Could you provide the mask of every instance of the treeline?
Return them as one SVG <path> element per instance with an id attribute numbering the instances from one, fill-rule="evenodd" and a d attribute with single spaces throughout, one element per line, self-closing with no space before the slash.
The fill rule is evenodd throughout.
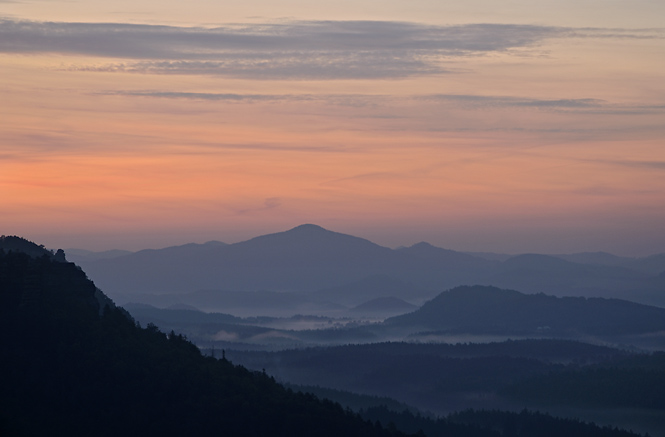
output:
<path id="1" fill-rule="evenodd" d="M 400 413 L 396 413 L 384 407 L 373 407 L 359 412 L 364 418 L 388 424 L 388 429 L 399 429 L 404 431 L 432 437 L 439 436 L 480 437 L 562 437 L 635 437 L 635 433 L 607 426 L 600 427 L 594 423 L 588 423 L 577 420 L 557 418 L 543 413 L 524 410 L 520 413 L 492 410 L 467 410 L 452 414 L 444 418 L 432 419 L 406 410 Z"/>
<path id="2" fill-rule="evenodd" d="M 364 392 L 401 399 L 413 398 L 434 399 L 466 392 L 493 393 L 528 377 L 625 357 L 626 353 L 616 349 L 562 340 L 522 340 L 485 344 L 439 344 L 383 343 L 300 349 L 272 352 L 228 351 L 228 355 L 233 360 L 253 369 L 264 369 L 285 381 L 305 385 L 324 385 L 331 388 Z"/>
<path id="3" fill-rule="evenodd" d="M 665 409 L 665 353 L 660 352 L 649 355 L 640 355 L 625 359 L 578 369 L 570 369 L 531 377 L 516 383 L 502 390 L 502 394 L 518 399 L 543 404 L 586 406 Z"/>

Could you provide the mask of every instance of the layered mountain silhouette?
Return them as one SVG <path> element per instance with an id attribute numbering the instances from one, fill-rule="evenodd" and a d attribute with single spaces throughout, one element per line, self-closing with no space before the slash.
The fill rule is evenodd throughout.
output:
<path id="1" fill-rule="evenodd" d="M 404 431 L 427 435 L 473 436 L 520 435 L 629 436 L 633 433 L 534 413 L 465 412 L 463 421 L 454 415 L 434 421 L 405 412 L 400 415 L 384 409 L 358 414 L 335 403 L 282 387 L 264 370 L 250 371 L 227 360 L 223 350 L 221 359 L 202 355 L 198 348 L 177 332 L 164 333 L 151 323 L 143 329 L 127 312 L 111 303 L 78 266 L 65 260 L 62 251 L 53 252 L 19 237 L 1 237 L 0 242 L 0 348 L 3 358 L 0 362 L 0 435 L 19 436 L 64 435 L 117 436 L 160 435 L 167 436 L 198 435 L 289 436 L 293 435 L 344 436 L 401 436 Z M 362 376 L 368 387 L 393 388 L 398 385 L 429 388 L 437 397 L 455 392 L 465 396 L 468 389 L 492 392 L 526 373 L 538 376 L 553 366 L 530 359 L 489 357 L 469 358 L 435 357 L 413 354 L 414 348 L 438 348 L 456 350 L 466 356 L 479 345 L 442 346 L 405 344 L 397 345 L 386 345 L 349 347 L 356 362 L 330 348 L 294 350 L 289 355 L 306 354 L 308 366 L 318 369 L 333 369 L 344 378 Z M 523 299 L 518 292 L 490 290 L 489 306 L 500 307 L 501 295 L 511 302 Z M 539 347 L 510 343 L 482 346 L 502 350 L 524 349 L 540 357 Z M 196 310 L 169 309 L 183 323 L 201 316 Z M 413 314 L 429 309 L 441 316 L 441 307 L 450 307 L 438 297 Z M 231 315 L 209 315 L 207 322 L 232 324 L 239 321 Z M 465 298 L 482 297 L 485 286 L 464 292 Z M 395 356 L 377 359 L 376 349 L 395 349 Z M 592 351 L 598 347 L 567 344 L 564 349 Z M 371 301 L 374 306 L 399 304 L 395 299 Z M 447 378 L 434 383 L 424 369 Z M 442 364 L 469 377 L 458 378 L 453 371 L 441 372 Z M 562 347 L 543 346 L 558 357 Z M 360 365 L 373 365 L 372 372 L 358 372 Z M 639 315 L 648 322 L 653 316 L 643 311 Z M 482 311 L 487 305 L 477 302 L 474 306 Z M 653 383 L 651 392 L 662 393 Z M 307 376 L 301 365 L 298 375 Z M 634 385 L 622 384 L 622 391 Z M 511 430 L 499 434 L 496 429 Z"/>
<path id="2" fill-rule="evenodd" d="M 125 256 L 80 263 L 100 287 L 111 293 L 132 292 L 159 293 L 189 292 L 203 289 L 210 290 L 256 291 L 260 290 L 310 292 L 344 286 L 362 281 L 374 282 L 371 278 L 390 278 L 373 287 L 364 287 L 365 296 L 350 304 L 358 304 L 367 299 L 391 296 L 408 299 L 423 298 L 419 288 L 432 288 L 471 280 L 471 273 L 491 269 L 491 262 L 466 255 L 431 247 L 424 251 L 419 248 L 395 250 L 377 245 L 367 240 L 326 230 L 316 225 L 303 225 L 285 232 L 267 235 L 231 245 L 188 245 L 156 250 L 145 250 Z M 399 283 L 417 281 L 411 289 Z M 428 256 L 424 252 L 433 251 L 435 256 Z M 394 288 L 401 288 L 400 293 L 395 295 Z M 393 289 L 386 292 L 386 286 Z"/>
<path id="3" fill-rule="evenodd" d="M 508 290 L 487 286 L 461 286 L 442 293 L 414 312 L 389 318 L 383 323 L 387 326 L 434 331 L 446 333 L 509 334 L 574 337 L 589 335 L 609 336 L 654 333 L 665 331 L 665 309 L 617 299 L 573 297 L 558 297 L 541 294 L 524 294 L 514 290 Z"/>
<path id="4" fill-rule="evenodd" d="M 330 231 L 315 225 L 302 225 L 285 232 L 266 235 L 234 244 L 216 242 L 179 246 L 156 250 L 149 250 L 103 259 L 84 258 L 79 261 L 96 283 L 112 296 L 141 293 L 158 294 L 186 293 L 202 290 L 297 292 L 315 295 L 331 303 L 354 306 L 371 299 L 393 296 L 417 305 L 446 289 L 461 285 L 493 285 L 529 293 L 540 292 L 560 296 L 597 296 L 621 298 L 654 305 L 665 306 L 665 277 L 659 274 L 665 270 L 665 254 L 639 259 L 617 257 L 607 254 L 585 254 L 555 256 L 532 254 L 513 256 L 463 253 L 436 247 L 424 242 L 407 248 L 391 249 L 357 237 Z"/>

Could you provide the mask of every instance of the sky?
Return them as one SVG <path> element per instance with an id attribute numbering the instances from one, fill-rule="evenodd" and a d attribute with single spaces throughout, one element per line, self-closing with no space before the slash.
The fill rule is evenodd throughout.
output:
<path id="1" fill-rule="evenodd" d="M 308 223 L 359 236 L 388 247 L 407 246 L 423 241 L 450 249 L 468 251 L 562 253 L 604 251 L 635 257 L 665 252 L 665 3 L 661 0 L 453 0 L 338 0 L 330 2 L 255 0 L 125 1 L 0 0 L 0 234 L 21 236 L 49 247 L 134 250 L 213 240 L 231 243 Z"/>

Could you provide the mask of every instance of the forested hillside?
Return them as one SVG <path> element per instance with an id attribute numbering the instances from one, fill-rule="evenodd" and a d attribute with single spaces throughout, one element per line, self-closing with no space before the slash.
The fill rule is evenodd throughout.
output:
<path id="1" fill-rule="evenodd" d="M 54 261 L 47 253 L 33 257 L 22 252 L 0 250 L 0 344 L 3 358 L 0 363 L 0 433 L 4 435 L 86 435 L 107 436 L 130 435 L 245 435 L 249 436 L 284 435 L 356 435 L 360 436 L 397 434 L 379 428 L 342 409 L 339 405 L 286 389 L 261 372 L 251 372 L 226 360 L 203 357 L 197 348 L 180 335 L 160 333 L 153 325 L 141 329 L 120 309 L 108 306 L 101 316 L 95 286 L 75 264 Z"/>

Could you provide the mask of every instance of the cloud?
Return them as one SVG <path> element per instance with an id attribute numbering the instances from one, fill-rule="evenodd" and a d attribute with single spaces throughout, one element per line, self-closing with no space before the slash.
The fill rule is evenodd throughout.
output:
<path id="1" fill-rule="evenodd" d="M 183 92 L 159 91 L 150 90 L 128 91 L 121 90 L 119 91 L 108 91 L 95 93 L 95 95 L 110 95 L 136 97 L 143 97 L 160 98 L 194 100 L 219 101 L 242 102 L 269 101 L 300 100 L 310 100 L 316 98 L 312 95 L 282 95 L 260 94 L 213 93 Z"/>
<path id="2" fill-rule="evenodd" d="M 630 196 L 659 194 L 659 190 L 637 189 L 629 189 L 616 187 L 602 186 L 595 185 L 597 186 L 589 186 L 576 189 L 567 192 L 584 196 L 603 197 Z"/>
<path id="3" fill-rule="evenodd" d="M 153 90 L 107 90 L 93 93 L 91 95 L 137 97 L 207 101 L 214 102 L 237 103 L 280 102 L 315 102 L 333 105 L 358 107 L 375 106 L 380 103 L 384 104 L 388 101 L 394 101 L 396 98 L 377 94 L 310 94 L 306 93 L 300 94 L 252 94 L 188 92 Z M 394 118 L 397 116 L 379 115 L 372 115 L 372 117 L 385 118 Z"/>
<path id="4" fill-rule="evenodd" d="M 315 21 L 280 24 L 232 25 L 213 28 L 103 23 L 64 23 L 5 20 L 0 20 L 0 51 L 12 53 L 49 52 L 109 57 L 174 60 L 209 60 L 221 55 L 226 59 L 260 60 L 268 53 L 287 53 L 296 55 L 306 53 L 370 53 L 410 51 L 444 51 L 448 53 L 497 51 L 529 45 L 561 32 L 558 28 L 542 26 L 485 24 L 475 24 L 451 26 L 432 26 L 413 23 L 376 21 Z"/>
<path id="5" fill-rule="evenodd" d="M 665 161 L 656 161 L 658 160 L 650 161 L 626 160 L 615 160 L 598 159 L 594 160 L 581 160 L 587 162 L 599 163 L 603 164 L 626 167 L 647 170 L 665 170 Z"/>
<path id="6" fill-rule="evenodd" d="M 572 112 L 590 114 L 617 115 L 638 115 L 662 113 L 665 109 L 665 105 L 633 105 L 609 102 L 604 100 L 592 98 L 562 99 L 548 99 L 528 98 L 516 96 L 457 95 L 452 94 L 434 94 L 413 97 L 418 100 L 445 103 L 471 109 L 516 108 L 528 108 L 561 112 Z"/>
<path id="7" fill-rule="evenodd" d="M 250 58 L 230 59 L 219 61 L 151 61 L 94 66 L 74 67 L 69 69 L 76 71 L 120 72 L 148 74 L 176 75 L 196 75 L 225 76 L 237 78 L 265 80 L 309 80 L 380 79 L 384 78 L 395 79 L 416 75 L 441 74 L 450 72 L 432 63 L 421 59 L 419 54 L 401 54 L 361 52 L 357 53 L 300 52 L 298 53 L 266 53 L 260 58 Z"/>
<path id="8" fill-rule="evenodd" d="M 151 90 L 114 90 L 95 93 L 97 95 L 114 95 L 136 97 L 144 97 L 220 101 L 237 101 L 241 102 L 264 101 L 340 101 L 357 104 L 389 100 L 393 101 L 401 99 L 393 96 L 389 97 L 384 95 L 368 94 L 254 94 L 219 93 L 182 92 Z M 607 102 L 603 100 L 590 98 L 574 99 L 556 99 L 552 100 L 507 96 L 460 95 L 431 94 L 425 95 L 406 96 L 402 98 L 406 100 L 451 102 L 474 107 L 504 107 L 508 106 L 519 107 L 550 108 L 593 108 L 608 107 Z M 665 109 L 664 105 L 647 107 L 641 106 L 640 109 Z"/>
<path id="9" fill-rule="evenodd" d="M 458 95 L 435 94 L 420 97 L 427 100 L 457 103 L 465 106 L 476 107 L 521 107 L 544 108 L 569 108 L 573 109 L 584 108 L 598 108 L 603 106 L 606 102 L 602 100 L 589 98 L 575 99 L 538 99 L 507 96 Z"/>
<path id="10" fill-rule="evenodd" d="M 250 214 L 270 210 L 277 208 L 279 208 L 282 204 L 281 198 L 277 197 L 273 197 L 269 198 L 266 198 L 263 203 L 263 206 L 259 207 L 247 208 L 238 209 L 234 208 L 231 209 L 237 214 L 240 215 Z"/>
<path id="11" fill-rule="evenodd" d="M 273 197 L 269 198 L 265 198 L 264 205 L 265 209 L 270 209 L 275 208 L 281 206 L 281 199 L 277 197 Z"/>
<path id="12" fill-rule="evenodd" d="M 585 38 L 608 39 L 665 39 L 664 28 L 629 29 L 611 28 L 610 29 L 594 28 L 581 28 L 579 29 L 569 29 L 565 36 L 571 38 Z"/>
<path id="13" fill-rule="evenodd" d="M 94 93 L 98 95 L 194 100 L 229 103 L 240 103 L 309 102 L 351 107 L 361 107 L 386 108 L 397 107 L 405 102 L 427 103 L 431 102 L 474 110 L 510 109 L 521 110 L 531 110 L 594 115 L 635 115 L 658 114 L 665 112 L 665 105 L 633 105 L 617 103 L 593 98 L 555 99 L 530 98 L 519 96 L 498 96 L 451 94 L 443 94 L 392 96 L 376 94 L 267 94 L 209 93 L 152 90 L 110 90 Z M 355 114 L 354 117 L 388 118 L 392 119 L 405 117 L 397 114 L 374 114 L 364 113 L 364 115 Z M 554 133 L 559 132 L 588 131 L 588 129 L 555 128 L 557 129 L 527 129 L 534 131 Z M 500 129 L 513 131 L 526 129 L 505 127 Z M 461 131 L 466 129 L 458 127 L 452 130 Z M 452 129 L 446 127 L 445 132 Z"/>
<path id="14" fill-rule="evenodd" d="M 357 79 L 400 78 L 416 75 L 441 74 L 451 72 L 440 64 L 446 57 L 474 55 L 533 47 L 550 38 L 665 38 L 663 29 L 619 29 L 571 28 L 531 25 L 497 24 L 474 24 L 441 26 L 389 21 L 298 21 L 279 23 L 225 25 L 211 28 L 119 23 L 78 23 L 23 21 L 4 18 L 0 20 L 0 53 L 16 53 L 27 54 L 52 53 L 124 60 L 104 65 L 87 65 L 70 67 L 75 70 L 154 74 L 213 75 L 259 79 Z"/>
<path id="15" fill-rule="evenodd" d="M 260 79 L 353 79 L 398 78 L 416 75 L 449 73 L 440 63 L 445 57 L 496 52 L 533 46 L 548 38 L 561 36 L 569 31 L 563 28 L 529 25 L 477 24 L 441 26 L 385 21 L 299 21 L 277 24 L 228 25 L 214 28 L 169 26 L 138 24 L 43 22 L 2 19 L 0 23 L 0 53 L 40 54 L 51 53 L 123 60 L 105 65 L 88 65 L 72 67 L 77 70 L 158 74 L 216 75 Z"/>

